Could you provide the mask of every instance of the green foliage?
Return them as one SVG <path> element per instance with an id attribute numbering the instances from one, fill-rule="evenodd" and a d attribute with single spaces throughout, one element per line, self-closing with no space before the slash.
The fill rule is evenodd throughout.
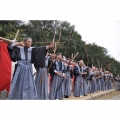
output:
<path id="1" fill-rule="evenodd" d="M 61 26 L 61 31 L 62 35 L 60 41 L 61 42 L 63 42 L 58 45 L 57 52 L 63 52 L 61 53 L 67 57 L 67 58 L 71 58 L 72 53 L 74 57 L 74 55 L 78 52 L 79 52 L 79 54 L 76 58 L 76 61 L 83 60 L 85 60 L 84 61 L 86 65 L 88 61 L 88 66 L 92 67 L 92 64 L 97 67 L 100 67 L 101 64 L 103 68 L 107 70 L 109 70 L 115 74 L 113 75 L 120 74 L 120 62 L 116 60 L 109 55 L 108 56 L 108 52 L 106 48 L 96 45 L 95 43 L 89 44 L 86 45 L 87 50 L 87 54 L 86 55 L 85 47 L 85 43 L 82 39 L 81 35 L 76 31 L 75 32 L 75 27 L 76 26 L 72 25 L 66 21 L 60 21 L 60 26 L 57 21 L 56 28 L 55 42 L 57 42 L 59 38 L 60 34 L 60 28 Z M 19 29 L 20 31 L 17 38 L 18 41 L 22 41 L 24 37 L 31 37 L 33 40 L 33 46 L 42 46 L 47 45 L 52 42 L 52 41 L 54 34 L 54 21 L 52 20 L 31 20 L 26 23 L 24 21 L 18 20 L 19 21 L 13 20 L 6 20 L 4 21 L 0 21 L 0 36 L 3 37 L 10 39 L 14 39 L 17 31 Z M 53 53 L 53 50 L 48 51 L 52 53 Z M 88 53 L 88 57 L 87 59 L 87 55 Z"/>
<path id="2" fill-rule="evenodd" d="M 7 20 L 3 21 L 0 21 L 0 36 L 3 37 L 10 39 L 14 39 L 15 37 L 15 35 L 18 29 L 20 30 L 20 34 L 18 34 L 18 39 L 21 40 L 23 39 L 23 35 L 25 27 L 24 21 L 17 20 L 19 21 L 13 20 Z"/>

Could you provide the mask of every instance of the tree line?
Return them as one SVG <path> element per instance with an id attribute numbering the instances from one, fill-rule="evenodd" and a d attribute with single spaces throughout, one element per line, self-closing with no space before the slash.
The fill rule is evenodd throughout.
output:
<path id="1" fill-rule="evenodd" d="M 98 44 L 93 43 L 85 44 L 87 43 L 83 40 L 82 39 L 82 35 L 81 35 L 76 31 L 75 30 L 75 26 L 66 21 L 62 21 L 44 20 L 30 20 L 26 22 L 21 20 L 1 20 L 0 23 L 0 36 L 9 39 L 14 39 L 16 32 L 19 28 L 20 31 L 17 38 L 18 41 L 22 41 L 23 39 L 24 38 L 29 36 L 30 37 L 33 39 L 33 46 L 43 46 L 48 44 L 53 41 L 52 40 L 55 33 L 55 42 L 57 43 L 58 40 L 60 36 L 60 32 L 61 30 L 61 34 L 60 43 L 59 44 L 56 52 L 62 52 L 62 54 L 68 58 L 72 58 L 78 51 L 79 53 L 80 54 L 76 57 L 75 61 L 83 60 L 87 66 L 92 67 L 92 65 L 97 67 L 100 68 L 102 67 L 103 69 L 111 71 L 114 75 L 120 74 L 120 62 L 116 60 L 108 54 L 108 50 L 106 48 L 96 45 Z M 53 50 L 49 51 L 49 52 L 53 53 Z"/>

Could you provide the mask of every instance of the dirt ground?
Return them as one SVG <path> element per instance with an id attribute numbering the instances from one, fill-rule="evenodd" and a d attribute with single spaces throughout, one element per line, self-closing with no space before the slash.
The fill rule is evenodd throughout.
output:
<path id="1" fill-rule="evenodd" d="M 92 100 L 107 100 L 112 97 L 119 95 L 120 95 L 120 91 L 116 91 L 112 90 L 111 91 L 103 92 L 97 92 L 94 94 L 89 95 L 91 94 L 86 95 L 88 96 L 83 96 L 82 98 L 78 97 L 74 97 L 72 94 L 69 98 L 65 98 L 62 100 L 86 100 L 91 98 L 91 95 L 93 97 Z M 93 98 L 97 96 L 102 96 L 98 98 Z"/>
<path id="2" fill-rule="evenodd" d="M 111 93 L 109 93 L 101 97 L 96 99 L 97 100 L 107 100 L 112 97 L 119 95 L 120 95 L 120 91 L 115 91 Z"/>

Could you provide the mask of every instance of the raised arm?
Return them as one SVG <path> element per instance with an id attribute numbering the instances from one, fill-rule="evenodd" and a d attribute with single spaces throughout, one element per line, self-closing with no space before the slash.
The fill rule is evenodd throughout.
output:
<path id="1" fill-rule="evenodd" d="M 50 45 L 46 46 L 46 49 L 49 49 L 54 47 L 54 43 L 53 41 Z"/>
<path id="2" fill-rule="evenodd" d="M 15 42 L 13 43 L 8 45 L 8 48 L 12 49 L 16 46 L 24 46 L 24 42 Z"/>

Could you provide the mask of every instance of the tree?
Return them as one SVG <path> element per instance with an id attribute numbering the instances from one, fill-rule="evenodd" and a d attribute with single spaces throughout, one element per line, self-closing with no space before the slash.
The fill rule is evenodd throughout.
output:
<path id="1" fill-rule="evenodd" d="M 21 41 L 23 39 L 23 35 L 25 27 L 25 25 L 24 21 L 18 20 L 19 21 L 15 20 L 6 20 L 4 21 L 0 21 L 0 36 L 3 37 L 10 39 L 14 39 L 15 37 L 15 35 L 18 29 L 20 30 L 20 35 L 19 33 L 17 39 Z"/>
<path id="2" fill-rule="evenodd" d="M 86 54 L 85 45 L 85 41 L 82 40 L 82 36 L 76 31 L 75 30 L 75 26 L 66 21 L 60 21 L 60 26 L 58 21 L 57 20 L 56 29 L 55 42 L 57 42 L 60 36 L 60 28 L 62 33 L 61 37 L 60 42 L 64 42 L 62 44 L 60 43 L 58 47 L 56 52 L 60 52 L 68 58 L 68 57 L 71 58 L 71 54 L 75 55 L 78 51 L 79 53 L 80 54 L 76 57 L 75 61 L 83 60 L 85 63 L 86 65 L 89 59 L 89 63 L 88 66 L 91 67 L 93 63 L 95 65 L 93 66 L 99 67 L 101 64 L 104 69 L 109 70 L 115 74 L 113 75 L 120 74 L 120 62 L 116 60 L 109 55 L 108 56 L 108 51 L 106 48 L 99 46 L 94 43 L 90 44 L 86 44 L 87 53 Z M 31 37 L 33 40 L 33 46 L 40 46 L 47 45 L 52 42 L 54 34 L 54 21 L 52 20 L 29 20 L 27 24 L 23 21 L 19 20 L 15 20 L 9 21 L 11 20 L 7 20 L 3 21 L 0 21 L 0 36 L 3 37 L 10 39 L 14 39 L 15 35 L 17 30 L 20 29 L 20 32 L 17 38 L 18 41 L 22 41 L 24 37 Z M 52 53 L 53 53 L 53 50 L 48 51 Z M 98 63 L 99 60 L 99 65 Z"/>

